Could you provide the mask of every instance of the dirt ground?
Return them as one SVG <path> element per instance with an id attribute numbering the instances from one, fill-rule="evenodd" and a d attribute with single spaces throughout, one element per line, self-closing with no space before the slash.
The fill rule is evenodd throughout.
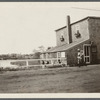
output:
<path id="1" fill-rule="evenodd" d="M 91 65 L 87 66 L 84 66 L 80 68 L 78 67 L 72 67 L 56 68 L 46 69 L 32 70 L 14 71 L 0 72 L 0 93 L 95 93 L 100 92 L 100 65 Z"/>

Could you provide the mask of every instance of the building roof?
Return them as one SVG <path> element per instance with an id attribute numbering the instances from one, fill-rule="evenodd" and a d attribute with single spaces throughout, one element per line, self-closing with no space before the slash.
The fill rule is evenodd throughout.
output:
<path id="1" fill-rule="evenodd" d="M 54 47 L 50 49 L 43 53 L 49 53 L 58 52 L 62 52 L 70 49 L 75 46 L 79 45 L 79 44 L 84 42 L 90 39 L 80 39 L 79 41 L 68 44 L 66 44 L 59 46 Z"/>
<path id="2" fill-rule="evenodd" d="M 72 25 L 82 21 L 90 18 L 99 19 L 100 19 L 100 17 L 93 16 L 90 16 L 86 17 L 82 19 L 72 23 L 69 25 Z M 66 26 L 62 27 L 54 31 L 58 31 L 64 28 L 66 28 Z"/>
<path id="3" fill-rule="evenodd" d="M 65 44 L 60 46 L 56 46 L 50 49 L 43 53 L 47 53 L 60 52 L 65 51 L 71 49 L 71 48 L 80 44 L 84 42 L 90 40 L 88 39 L 80 39 L 79 41 L 68 44 Z M 86 17 L 82 19 L 70 24 L 71 25 L 75 24 L 82 21 L 90 18 L 95 19 L 100 19 L 100 17 L 91 16 L 87 16 L 89 17 Z M 62 29 L 67 27 L 68 26 L 63 26 L 65 27 L 62 27 L 54 31 L 58 31 Z"/>

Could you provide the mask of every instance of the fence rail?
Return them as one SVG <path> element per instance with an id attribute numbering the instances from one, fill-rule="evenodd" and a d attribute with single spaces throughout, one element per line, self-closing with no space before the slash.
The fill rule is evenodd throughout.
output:
<path id="1" fill-rule="evenodd" d="M 31 59 L 17 60 L 0 60 L 0 67 L 18 67 L 25 66 L 29 67 L 34 66 L 41 66 L 42 65 L 42 61 L 44 61 L 46 64 L 47 60 L 49 63 L 47 64 L 53 65 L 58 63 L 58 59 L 61 60 L 62 63 L 67 64 L 66 59 L 67 58 L 51 58 L 53 59 L 50 58 L 48 59 Z"/>

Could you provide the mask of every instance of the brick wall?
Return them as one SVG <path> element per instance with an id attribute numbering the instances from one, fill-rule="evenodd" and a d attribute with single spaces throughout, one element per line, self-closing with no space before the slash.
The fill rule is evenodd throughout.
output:
<path id="1" fill-rule="evenodd" d="M 88 20 L 89 19 L 85 20 L 82 21 L 71 25 L 71 30 L 72 38 L 72 42 L 76 42 L 77 41 L 81 38 L 86 39 L 86 38 L 89 39 L 89 31 Z M 67 39 L 67 31 L 66 27 L 62 29 L 57 31 L 56 34 L 56 40 L 57 46 L 59 46 L 67 43 L 68 42 Z M 79 30 L 80 35 L 81 33 L 80 37 L 77 38 L 75 34 L 77 33 L 77 30 Z M 62 33 L 64 37 L 64 41 L 63 42 L 60 40 Z"/>
<path id="2" fill-rule="evenodd" d="M 89 28 L 90 38 L 92 42 L 93 40 L 93 44 L 97 46 L 97 58 L 99 61 L 100 63 L 100 18 L 98 19 L 94 18 L 90 18 L 89 21 Z"/>
<path id="3" fill-rule="evenodd" d="M 82 21 L 71 25 L 72 35 L 72 42 L 78 41 L 80 38 L 87 39 L 85 38 L 89 39 L 89 29 L 88 24 L 88 20 L 89 19 L 85 20 Z M 79 32 L 81 35 L 81 36 L 77 38 L 75 34 L 77 33 L 77 30 L 79 30 Z"/>
<path id="4" fill-rule="evenodd" d="M 77 65 L 77 53 L 78 53 L 77 49 L 83 50 L 83 44 L 89 44 L 91 42 L 88 40 L 84 42 L 76 46 L 75 46 L 72 48 L 66 51 L 67 64 L 71 66 L 73 66 Z"/>
<path id="5" fill-rule="evenodd" d="M 59 46 L 67 43 L 67 32 L 66 27 L 56 32 L 56 40 L 57 46 Z M 60 39 L 63 34 L 64 38 L 64 41 L 61 41 Z"/>

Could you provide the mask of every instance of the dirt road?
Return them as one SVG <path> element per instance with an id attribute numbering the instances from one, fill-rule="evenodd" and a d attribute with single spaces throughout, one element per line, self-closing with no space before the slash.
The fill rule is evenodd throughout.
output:
<path id="1" fill-rule="evenodd" d="M 57 68 L 48 69 L 32 70 L 14 71 L 0 72 L 0 93 L 95 93 L 100 92 L 100 65 L 89 65 L 88 67 L 84 66 L 80 68 L 76 67 Z"/>

